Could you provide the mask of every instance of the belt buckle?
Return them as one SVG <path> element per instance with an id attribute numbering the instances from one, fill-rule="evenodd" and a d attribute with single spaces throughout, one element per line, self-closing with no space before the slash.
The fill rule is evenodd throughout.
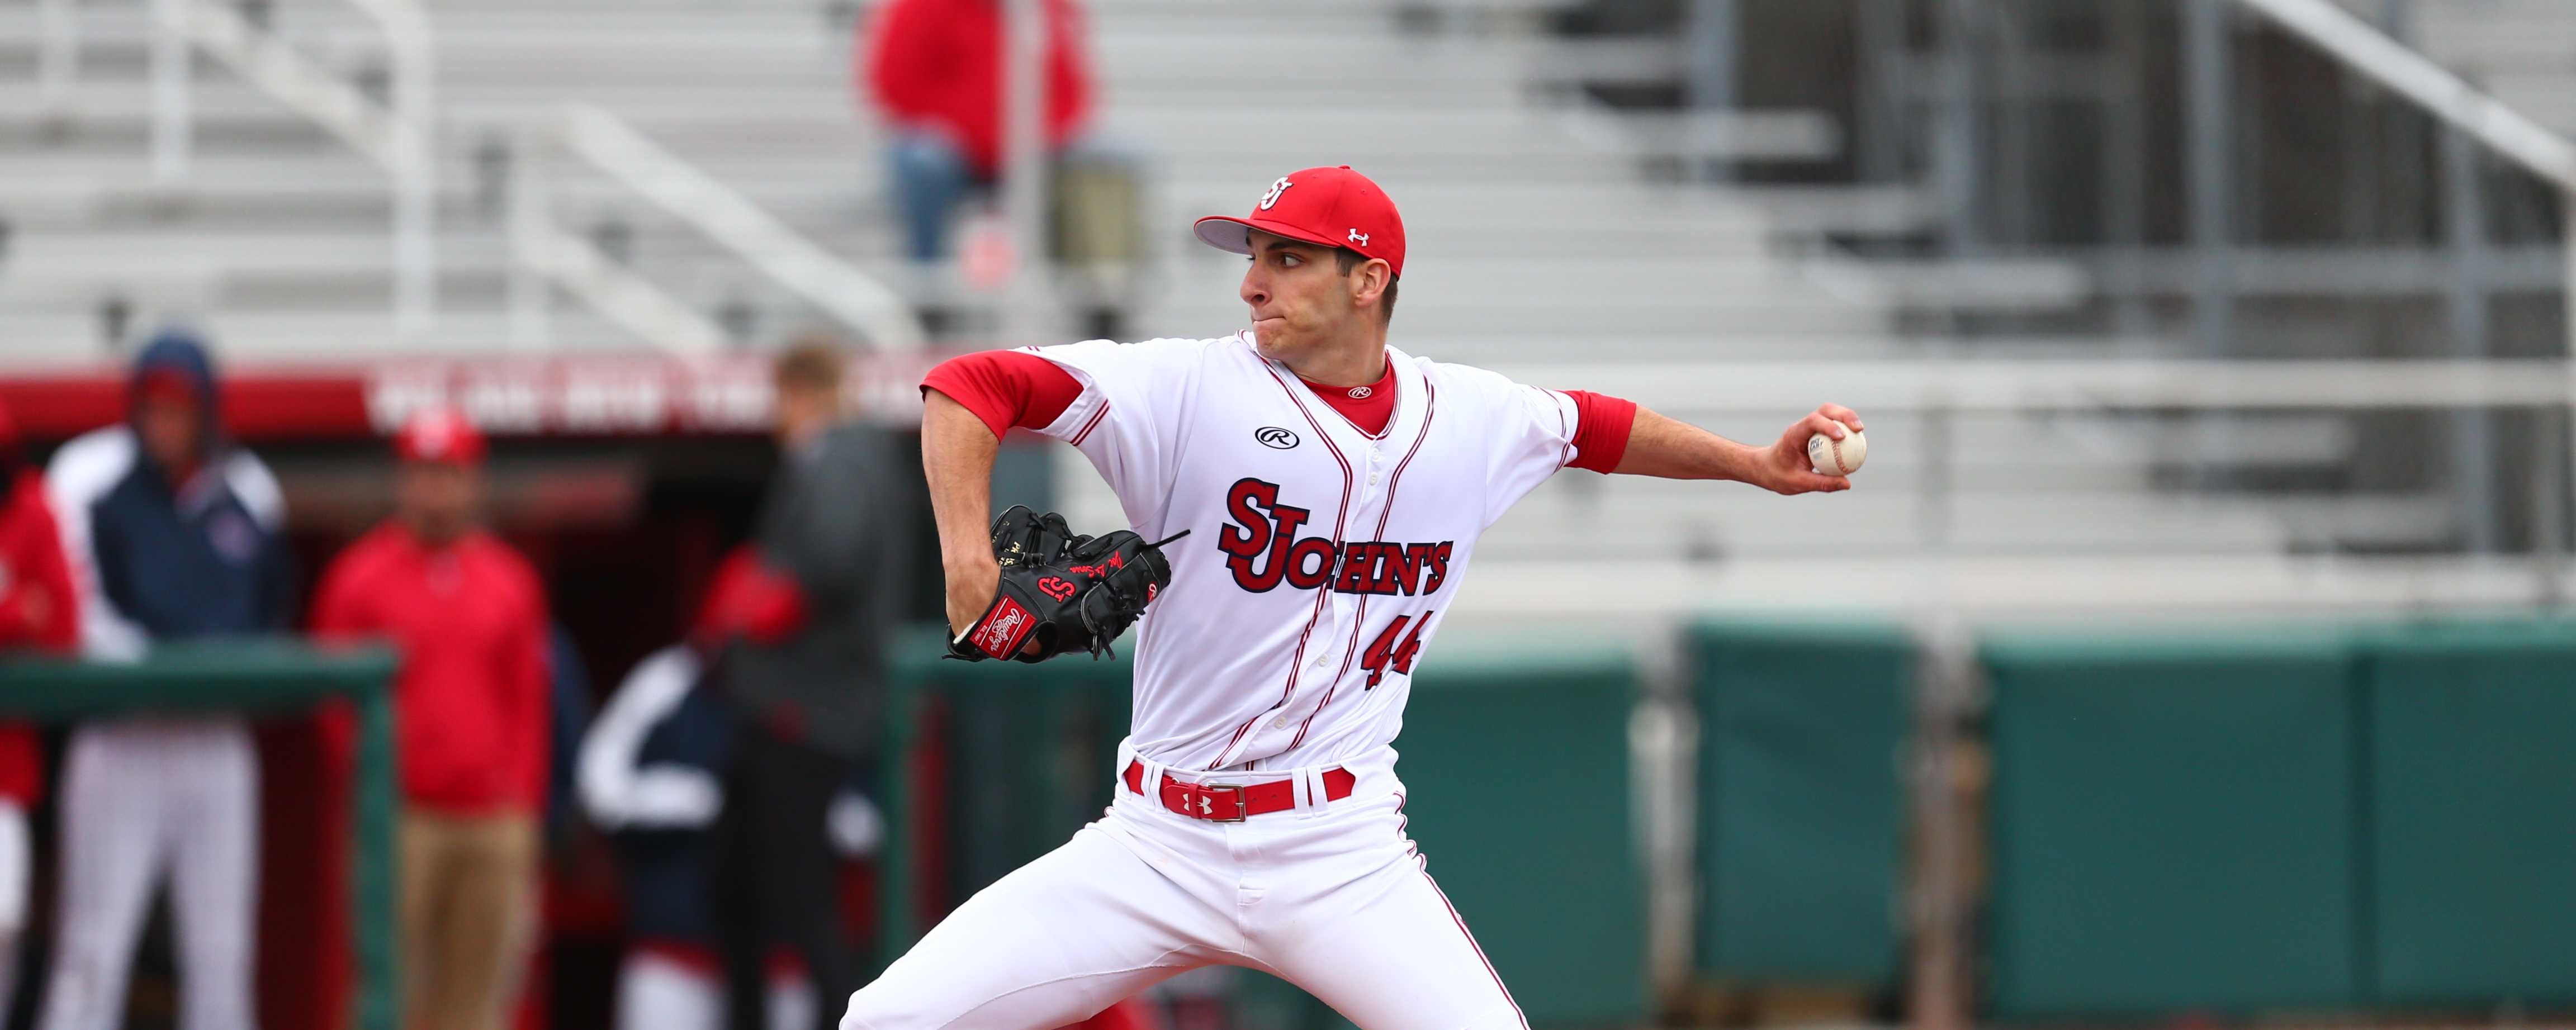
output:
<path id="1" fill-rule="evenodd" d="M 1201 784 L 1190 784 L 1185 794 L 1185 808 L 1189 796 L 1196 795 L 1198 811 L 1193 816 L 1203 821 L 1221 823 L 1242 823 L 1248 819 L 1248 803 L 1244 788 L 1239 785 Z M 1219 801 L 1218 792 L 1230 792 L 1234 811 L 1230 814 L 1223 814 L 1216 806 Z"/>

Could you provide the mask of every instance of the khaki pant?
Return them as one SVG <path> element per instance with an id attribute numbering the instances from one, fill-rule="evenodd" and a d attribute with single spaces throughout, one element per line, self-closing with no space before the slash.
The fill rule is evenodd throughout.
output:
<path id="1" fill-rule="evenodd" d="M 400 828 L 400 966 L 409 1030 L 502 1030 L 506 1006 L 517 989 L 533 926 L 540 829 L 534 815 L 449 816 L 415 809 L 404 812 Z"/>

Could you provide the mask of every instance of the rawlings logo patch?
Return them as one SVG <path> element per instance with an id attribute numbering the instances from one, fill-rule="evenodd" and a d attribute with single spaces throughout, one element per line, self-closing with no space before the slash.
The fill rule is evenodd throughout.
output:
<path id="1" fill-rule="evenodd" d="M 985 625 L 975 636 L 976 647 L 995 659 L 1007 659 L 1019 650 L 1027 635 L 1034 626 L 1034 618 L 1012 598 L 1004 597 L 998 600 Z"/>

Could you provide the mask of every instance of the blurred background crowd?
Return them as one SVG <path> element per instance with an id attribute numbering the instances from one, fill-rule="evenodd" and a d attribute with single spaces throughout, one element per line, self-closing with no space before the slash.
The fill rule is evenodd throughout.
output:
<path id="1" fill-rule="evenodd" d="M 912 439 L 921 373 L 948 353 L 1100 337 L 1219 336 L 1243 325 L 1235 264 L 1182 233 L 1190 216 L 1240 210 L 1285 170 L 1346 162 L 1385 186 L 1406 215 L 1413 275 L 1391 341 L 1408 352 L 1619 396 L 1745 438 L 1831 399 L 1867 414 L 1876 451 L 1853 491 L 1820 505 L 1633 477 L 1563 477 L 1502 519 L 1418 684 L 1403 743 L 1417 835 L 1533 1022 L 1552 1026 L 2518 1020 L 2576 1011 L 2576 632 L 2569 623 L 2576 265 L 2576 5 L 2546 0 L 0 0 L 0 647 L 0 856 L 0 988 L 9 1025 L 64 1030 L 814 1027 L 931 920 L 1097 812 L 1127 702 L 1123 661 L 996 669 L 936 662 L 937 567 Z M 1268 977 L 1222 970 L 1179 978 L 1098 1021 L 1161 1030 L 1330 1027 L 1335 1016 Z M 994 492 L 1095 530 L 1124 516 L 1074 452 L 1010 438 Z M 1437 801 L 1501 779 L 1522 785 L 1513 805 Z M 267 688 L 359 667 L 374 687 Z"/>
<path id="2" fill-rule="evenodd" d="M 174 654 L 224 661 L 299 633 L 320 653 L 392 645 L 394 946 L 406 1027 L 489 1028 L 544 1018 L 522 1014 L 543 937 L 560 921 L 552 880 L 615 908 L 619 956 L 590 1013 L 625 1027 L 826 1026 L 863 973 L 852 939 L 867 886 L 851 865 L 874 854 L 885 833 L 865 775 L 880 731 L 888 635 L 908 607 L 902 456 L 882 429 L 850 418 L 842 394 L 845 353 L 819 342 L 784 350 L 772 370 L 778 466 L 741 541 L 717 556 L 669 643 L 638 660 L 603 708 L 535 564 L 484 526 L 489 439 L 452 405 L 410 414 L 369 464 L 391 473 L 390 512 L 306 571 L 286 528 L 279 480 L 223 420 L 223 383 L 202 340 L 169 330 L 143 346 L 123 387 L 124 420 L 66 442 L 40 467 L 10 422 L 0 444 L 8 469 L 6 640 L 28 655 L 109 663 L 205 693 L 204 704 L 154 705 L 76 724 L 47 763 L 39 734 L 20 723 L 0 734 L 8 800 L 0 808 L 0 912 L 12 980 L 31 942 L 43 988 L 18 1001 L 39 1027 L 126 1026 L 131 969 L 147 924 L 169 941 L 162 1019 L 187 1029 L 340 1022 L 350 1010 L 359 715 L 345 700 L 260 725 L 226 708 L 249 704 L 167 670 Z M 50 867 L 48 913 L 30 912 L 32 870 Z M 49 832 L 30 834 L 30 816 L 48 796 Z M 166 881 L 166 917 L 146 923 Z M 31 839 L 52 842 L 51 862 L 31 852 Z"/>

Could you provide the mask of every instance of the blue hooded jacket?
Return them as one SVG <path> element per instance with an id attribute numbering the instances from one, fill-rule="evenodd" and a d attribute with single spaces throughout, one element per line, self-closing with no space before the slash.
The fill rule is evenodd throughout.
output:
<path id="1" fill-rule="evenodd" d="M 82 592 L 84 651 L 99 657 L 131 656 L 147 640 L 263 633 L 287 628 L 292 617 L 290 568 L 283 538 L 283 496 L 266 466 L 221 435 L 216 371 L 203 343 L 185 330 L 163 330 L 138 355 L 128 384 L 129 411 L 149 381 L 176 376 L 194 391 L 204 419 L 202 460 L 181 484 L 143 453 L 131 424 L 108 427 L 77 438 L 59 451 L 48 469 L 49 484 Z"/>

